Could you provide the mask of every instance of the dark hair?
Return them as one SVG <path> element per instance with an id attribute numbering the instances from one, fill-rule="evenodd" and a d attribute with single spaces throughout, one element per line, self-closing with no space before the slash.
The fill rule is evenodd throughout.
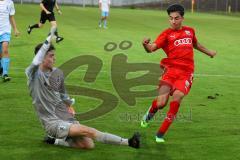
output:
<path id="1" fill-rule="evenodd" d="M 36 46 L 34 51 L 35 55 L 37 54 L 41 47 L 42 47 L 43 43 L 41 43 Z M 51 43 L 50 46 L 48 50 L 46 51 L 48 52 L 56 49 L 55 48 Z"/>
<path id="2" fill-rule="evenodd" d="M 184 14 L 184 7 L 182 5 L 178 4 L 172 4 L 174 5 L 170 5 L 167 9 L 167 12 L 169 16 L 170 14 L 170 13 L 174 12 L 178 12 L 183 18 Z"/>

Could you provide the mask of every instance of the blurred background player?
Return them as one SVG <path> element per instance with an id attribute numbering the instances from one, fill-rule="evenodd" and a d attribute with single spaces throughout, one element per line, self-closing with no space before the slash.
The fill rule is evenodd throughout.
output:
<path id="1" fill-rule="evenodd" d="M 155 41 L 154 43 L 150 43 L 150 39 L 146 37 L 143 41 L 143 45 L 146 51 L 150 53 L 162 48 L 168 57 L 163 59 L 160 64 L 164 71 L 160 81 L 159 88 L 159 96 L 155 99 L 141 122 L 141 127 L 147 127 L 149 120 L 151 120 L 156 112 L 160 109 L 164 108 L 168 102 L 169 96 L 172 96 L 172 100 L 170 102 L 170 107 L 164 120 L 156 135 L 156 142 L 159 143 L 164 142 L 163 136 L 164 135 L 175 118 L 180 106 L 182 99 L 187 95 L 190 90 L 192 84 L 194 68 L 194 57 L 193 48 L 194 48 L 204 53 L 212 58 L 216 55 L 216 51 L 209 50 L 199 43 L 195 35 L 195 32 L 193 28 L 185 26 L 181 26 L 184 19 L 184 9 L 180 4 L 175 4 L 170 6 L 167 10 L 169 17 L 170 27 L 161 33 Z"/>
<path id="2" fill-rule="evenodd" d="M 106 30 L 107 26 L 107 19 L 109 15 L 110 5 L 111 4 L 110 0 L 99 0 L 99 8 L 101 12 L 101 18 L 99 22 L 99 26 L 100 28 L 102 27 L 102 23 L 104 23 L 104 26 L 103 26 Z"/>
<path id="3" fill-rule="evenodd" d="M 51 24 L 52 27 L 56 27 L 57 29 L 57 24 L 54 13 L 54 7 L 56 8 L 58 13 L 61 15 L 62 13 L 56 1 L 57 0 L 42 0 L 41 4 L 40 2 L 40 7 L 42 11 L 41 12 L 40 18 L 40 22 L 36 24 L 32 25 L 29 25 L 27 31 L 29 35 L 31 33 L 32 29 L 37 28 L 41 28 L 45 23 L 47 19 Z M 56 29 L 55 36 L 57 37 L 56 40 L 57 43 L 63 40 L 63 37 L 60 37 L 58 34 L 58 33 Z"/>
<path id="4" fill-rule="evenodd" d="M 15 12 L 14 4 L 12 0 L 0 0 L 0 74 L 2 74 L 3 81 L 6 82 L 10 80 L 11 79 L 8 75 L 10 61 L 8 47 L 9 49 L 9 44 L 11 36 L 11 25 L 13 28 L 15 36 L 17 36 L 20 34 L 17 28 L 16 23 L 14 18 Z"/>
<path id="5" fill-rule="evenodd" d="M 111 134 L 99 131 L 81 124 L 74 118 L 73 114 L 69 112 L 69 108 L 73 104 L 73 100 L 69 97 L 65 90 L 64 83 L 64 78 L 63 73 L 60 69 L 53 67 L 55 60 L 55 48 L 50 42 L 57 28 L 51 28 L 51 31 L 45 42 L 36 46 L 35 51 L 35 56 L 33 60 L 31 65 L 26 69 L 26 73 L 28 80 L 28 87 L 38 116 L 48 136 L 45 141 L 50 144 L 62 145 L 77 148 L 90 149 L 94 147 L 93 139 L 103 143 L 120 145 L 133 147 L 134 148 L 140 148 L 140 135 L 136 133 L 129 139 L 122 138 L 116 135 Z"/>

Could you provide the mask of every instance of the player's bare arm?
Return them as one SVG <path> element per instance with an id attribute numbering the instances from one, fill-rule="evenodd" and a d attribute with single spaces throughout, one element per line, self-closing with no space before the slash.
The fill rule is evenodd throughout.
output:
<path id="1" fill-rule="evenodd" d="M 208 49 L 198 42 L 194 45 L 194 48 L 203 53 L 207 55 L 212 58 L 216 56 L 217 52 L 212 50 L 210 50 Z"/>
<path id="2" fill-rule="evenodd" d="M 56 11 L 57 9 L 58 14 L 62 15 L 62 13 L 60 9 L 58 4 L 57 3 L 56 1 L 55 5 Z"/>
<path id="3" fill-rule="evenodd" d="M 14 34 L 15 36 L 19 36 L 20 32 L 18 31 L 14 17 L 15 16 L 10 16 L 10 21 L 12 28 L 13 26 Z"/>
<path id="4" fill-rule="evenodd" d="M 51 12 L 50 12 L 44 7 L 43 3 L 40 3 L 40 8 L 47 14 L 51 14 Z"/>
<path id="5" fill-rule="evenodd" d="M 157 51 L 157 45 L 154 43 L 150 43 L 150 38 L 144 38 L 142 43 L 144 48 L 145 49 L 147 53 L 151 53 L 155 51 L 156 49 Z"/>

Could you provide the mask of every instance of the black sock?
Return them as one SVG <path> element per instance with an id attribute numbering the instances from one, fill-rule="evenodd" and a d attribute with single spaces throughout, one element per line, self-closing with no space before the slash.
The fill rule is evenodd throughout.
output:
<path id="1" fill-rule="evenodd" d="M 31 31 L 33 28 L 39 28 L 39 25 L 37 24 L 33 24 L 35 25 L 30 26 Z"/>
<path id="2" fill-rule="evenodd" d="M 56 30 L 55 33 L 54 33 L 56 37 L 59 37 L 58 32 Z"/>

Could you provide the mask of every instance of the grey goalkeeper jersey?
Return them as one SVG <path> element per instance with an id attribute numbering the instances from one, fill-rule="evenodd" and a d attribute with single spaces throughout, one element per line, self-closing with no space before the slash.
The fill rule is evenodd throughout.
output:
<path id="1" fill-rule="evenodd" d="M 64 77 L 63 73 L 60 69 L 56 68 L 53 68 L 53 70 L 48 72 L 43 72 L 39 67 L 39 65 L 35 65 L 33 62 L 26 70 L 26 74 L 28 79 L 28 87 L 30 92 L 31 98 L 32 96 L 34 106 L 38 116 L 42 124 L 46 130 L 57 122 L 61 120 L 68 121 L 74 121 L 75 119 L 72 114 L 68 113 L 67 105 L 71 105 L 72 102 L 70 98 L 66 93 L 64 86 Z"/>

